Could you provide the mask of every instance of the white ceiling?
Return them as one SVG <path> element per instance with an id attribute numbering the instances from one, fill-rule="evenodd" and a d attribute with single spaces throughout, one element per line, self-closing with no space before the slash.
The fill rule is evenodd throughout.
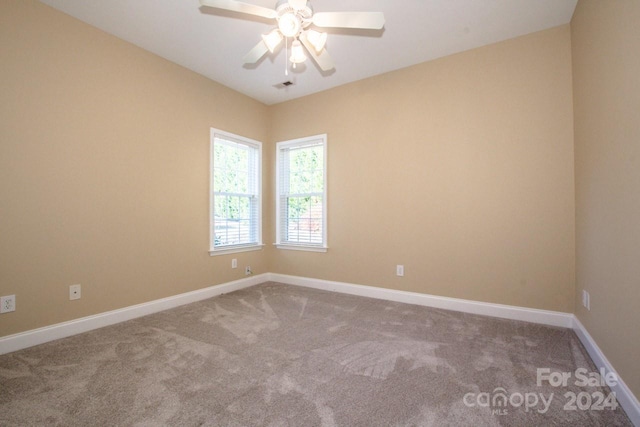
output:
<path id="1" fill-rule="evenodd" d="M 322 73 L 310 59 L 285 78 L 285 54 L 283 50 L 267 56 L 254 67 L 243 66 L 242 58 L 260 39 L 260 35 L 275 27 L 275 23 L 253 16 L 200 7 L 199 0 L 41 0 L 42 2 L 136 45 L 269 105 L 300 97 L 365 78 L 474 48 L 568 23 L 578 0 L 310 0 L 316 12 L 341 11 L 383 11 L 387 22 L 383 31 L 331 30 L 326 48 L 336 63 L 333 73 Z M 245 0 L 245 2 L 273 8 L 277 0 Z M 279 89 L 274 86 L 287 80 L 295 80 L 295 85 Z"/>

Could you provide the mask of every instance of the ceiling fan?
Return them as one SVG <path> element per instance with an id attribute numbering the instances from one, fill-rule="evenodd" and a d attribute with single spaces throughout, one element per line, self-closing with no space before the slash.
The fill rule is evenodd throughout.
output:
<path id="1" fill-rule="evenodd" d="M 202 6 L 232 11 L 276 20 L 277 28 L 262 36 L 262 40 L 242 58 L 245 64 L 252 64 L 257 62 L 268 52 L 273 53 L 281 44 L 284 39 L 288 50 L 290 38 L 291 54 L 289 59 L 295 69 L 296 64 L 304 62 L 306 58 L 303 46 L 311 57 L 323 71 L 328 71 L 334 68 L 334 63 L 325 48 L 327 34 L 310 28 L 312 26 L 320 28 L 340 28 L 381 30 L 386 22 L 382 12 L 314 12 L 309 0 L 278 0 L 274 9 L 233 0 L 199 0 Z"/>

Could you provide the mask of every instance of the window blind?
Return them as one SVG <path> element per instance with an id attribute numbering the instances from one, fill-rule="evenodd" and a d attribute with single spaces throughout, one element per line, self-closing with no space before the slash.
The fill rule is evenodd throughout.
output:
<path id="1" fill-rule="evenodd" d="M 259 148 L 247 142 L 235 140 L 233 138 L 216 136 L 213 142 L 214 153 L 213 158 L 213 248 L 226 248 L 235 246 L 256 244 L 260 243 L 259 228 L 259 205 L 260 201 L 259 192 Z"/>
<path id="2" fill-rule="evenodd" d="M 279 205 L 278 217 L 279 223 L 279 230 L 278 243 L 283 244 L 315 246 L 324 246 L 325 242 L 325 177 L 324 138 L 283 145 L 279 147 L 279 187 L 278 191 Z"/>

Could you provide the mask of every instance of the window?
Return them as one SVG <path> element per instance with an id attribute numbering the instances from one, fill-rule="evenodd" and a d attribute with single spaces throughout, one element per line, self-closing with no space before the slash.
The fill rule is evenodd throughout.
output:
<path id="1" fill-rule="evenodd" d="M 326 134 L 311 137 L 277 143 L 277 198 L 276 202 L 277 218 L 277 247 L 284 249 L 293 249 L 326 252 L 327 242 L 326 175 Z"/>
<path id="2" fill-rule="evenodd" d="M 211 184 L 210 219 L 210 255 L 223 253 L 262 249 L 261 230 L 261 143 L 214 129 L 211 130 Z"/>

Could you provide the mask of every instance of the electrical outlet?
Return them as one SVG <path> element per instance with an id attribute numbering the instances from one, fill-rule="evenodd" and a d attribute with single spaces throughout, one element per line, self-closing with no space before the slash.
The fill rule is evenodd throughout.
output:
<path id="1" fill-rule="evenodd" d="M 69 286 L 69 300 L 77 300 L 81 298 L 81 286 L 80 284 L 77 284 Z"/>
<path id="2" fill-rule="evenodd" d="M 589 311 L 590 311 L 590 294 L 585 290 L 583 290 L 582 295 L 582 303 L 585 308 Z"/>
<path id="3" fill-rule="evenodd" d="M 253 274 L 250 266 L 246 266 L 245 269 L 245 275 L 248 276 Z"/>
<path id="4" fill-rule="evenodd" d="M 237 259 L 233 258 L 235 259 L 232 259 L 231 266 L 232 269 L 236 269 L 237 267 Z"/>
<path id="5" fill-rule="evenodd" d="M 402 265 L 397 265 L 396 268 L 396 275 L 400 277 L 403 277 L 404 275 L 404 266 Z"/>
<path id="6" fill-rule="evenodd" d="M 6 296 L 0 297 L 0 313 L 7 313 L 12 312 L 16 310 L 16 299 L 15 295 L 8 295 L 10 296 Z"/>

